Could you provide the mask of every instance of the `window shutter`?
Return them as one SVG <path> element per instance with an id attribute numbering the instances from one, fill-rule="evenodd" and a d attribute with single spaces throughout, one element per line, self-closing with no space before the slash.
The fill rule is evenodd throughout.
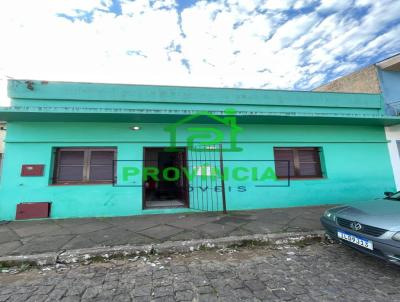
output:
<path id="1" fill-rule="evenodd" d="M 321 172 L 319 156 L 318 149 L 316 148 L 312 148 L 308 149 L 304 148 L 305 149 L 298 149 L 299 167 L 299 176 L 310 177 L 321 177 Z"/>
<path id="2" fill-rule="evenodd" d="M 92 181 L 111 181 L 113 178 L 113 169 L 114 151 L 91 151 L 90 163 L 90 167 L 89 180 Z"/>
<path id="3" fill-rule="evenodd" d="M 65 151 L 63 150 L 59 152 L 58 161 L 57 166 L 58 164 L 58 172 L 56 178 L 58 182 L 69 181 L 83 181 L 84 159 L 84 151 Z"/>
<path id="4" fill-rule="evenodd" d="M 295 174 L 294 164 L 294 160 L 293 151 L 289 149 L 278 148 L 274 148 L 275 168 L 275 172 L 277 177 L 280 178 L 287 178 L 288 176 L 288 170 L 290 164 L 290 175 L 292 178 Z"/>
<path id="5" fill-rule="evenodd" d="M 114 161 L 116 149 L 112 148 L 59 148 L 57 151 L 57 155 L 55 158 L 55 172 L 54 183 L 62 184 L 99 183 L 112 183 L 114 176 Z"/>
<path id="6" fill-rule="evenodd" d="M 290 163 L 290 177 L 297 178 L 322 178 L 322 172 L 319 153 L 319 148 L 313 147 L 285 147 L 279 148 L 274 148 L 275 168 L 275 172 L 278 178 L 288 178 L 288 160 Z"/>

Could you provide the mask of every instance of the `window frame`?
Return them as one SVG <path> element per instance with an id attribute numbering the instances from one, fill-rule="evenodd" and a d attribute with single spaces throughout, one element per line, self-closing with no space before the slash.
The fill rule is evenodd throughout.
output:
<path id="1" fill-rule="evenodd" d="M 53 172 L 52 185 L 75 185 L 98 184 L 113 184 L 115 178 L 116 172 L 116 167 L 114 162 L 117 158 L 117 147 L 58 147 L 54 149 L 55 154 L 53 164 Z M 61 152 L 64 151 L 79 151 L 84 152 L 83 165 L 83 174 L 82 180 L 77 181 L 73 180 L 62 181 L 58 180 L 60 172 L 60 165 L 59 161 Z M 95 151 L 113 151 L 113 162 L 112 166 L 114 171 L 113 172 L 113 178 L 110 180 L 97 180 L 99 181 L 90 180 L 90 168 L 91 152 Z"/>
<path id="2" fill-rule="evenodd" d="M 298 179 L 300 180 L 321 179 L 325 178 L 323 169 L 323 165 L 321 156 L 322 148 L 320 147 L 274 147 L 273 149 L 274 153 L 275 169 L 276 172 L 276 151 L 280 150 L 291 151 L 293 158 L 293 166 L 294 170 L 293 172 L 293 176 L 287 175 L 289 176 L 280 176 L 276 175 L 277 179 L 294 179 L 294 180 Z M 316 152 L 317 157 L 318 161 L 312 163 L 319 163 L 319 174 L 310 176 L 305 175 L 301 175 L 301 162 L 299 158 L 299 151 L 304 150 L 308 151 L 312 150 Z"/>

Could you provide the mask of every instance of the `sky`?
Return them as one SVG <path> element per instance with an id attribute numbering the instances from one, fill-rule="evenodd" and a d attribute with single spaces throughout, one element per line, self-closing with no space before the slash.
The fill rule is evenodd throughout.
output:
<path id="1" fill-rule="evenodd" d="M 301 90 L 309 90 L 324 83 L 400 52 L 400 0 L 226 0 L 216 1 L 170 0 L 1 0 L 0 5 L 0 79 L 1 95 L 5 94 L 4 85 L 7 78 L 163 85 L 225 87 Z"/>

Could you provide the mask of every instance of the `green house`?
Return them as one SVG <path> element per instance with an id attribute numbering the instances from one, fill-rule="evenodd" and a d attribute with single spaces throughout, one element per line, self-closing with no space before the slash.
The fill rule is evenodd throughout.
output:
<path id="1" fill-rule="evenodd" d="M 0 120 L 8 123 L 0 186 L 0 220 L 9 220 L 50 217 L 61 218 L 120 216 L 197 211 L 224 211 L 346 203 L 361 201 L 382 196 L 383 192 L 394 190 L 395 186 L 384 127 L 400 123 L 400 117 L 385 116 L 381 94 L 366 94 L 215 88 L 178 87 L 10 80 L 7 87 L 12 106 L 0 108 Z"/>

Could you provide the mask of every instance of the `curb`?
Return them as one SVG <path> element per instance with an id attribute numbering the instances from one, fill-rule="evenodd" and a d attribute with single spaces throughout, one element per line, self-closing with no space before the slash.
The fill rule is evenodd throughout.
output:
<path id="1" fill-rule="evenodd" d="M 40 266 L 60 264 L 69 264 L 81 262 L 96 258 L 107 259 L 114 257 L 135 255 L 152 254 L 160 254 L 187 253 L 204 249 L 225 248 L 235 246 L 242 246 L 250 243 L 255 244 L 264 244 L 277 245 L 294 244 L 306 240 L 323 238 L 325 231 L 315 231 L 311 232 L 300 232 L 261 234 L 242 236 L 234 236 L 211 239 L 203 239 L 183 241 L 170 241 L 162 243 L 142 245 L 125 245 L 109 247 L 98 247 L 38 254 L 30 255 L 8 256 L 0 257 L 0 264 L 14 265 L 29 264 Z"/>
<path id="2" fill-rule="evenodd" d="M 45 253 L 30 255 L 7 256 L 4 256 L 0 257 L 0 264 L 5 264 L 8 266 L 15 266 L 23 264 L 28 264 L 40 266 L 53 265 L 57 263 L 57 261 L 58 253 L 54 252 L 50 252 L 52 253 Z"/>

